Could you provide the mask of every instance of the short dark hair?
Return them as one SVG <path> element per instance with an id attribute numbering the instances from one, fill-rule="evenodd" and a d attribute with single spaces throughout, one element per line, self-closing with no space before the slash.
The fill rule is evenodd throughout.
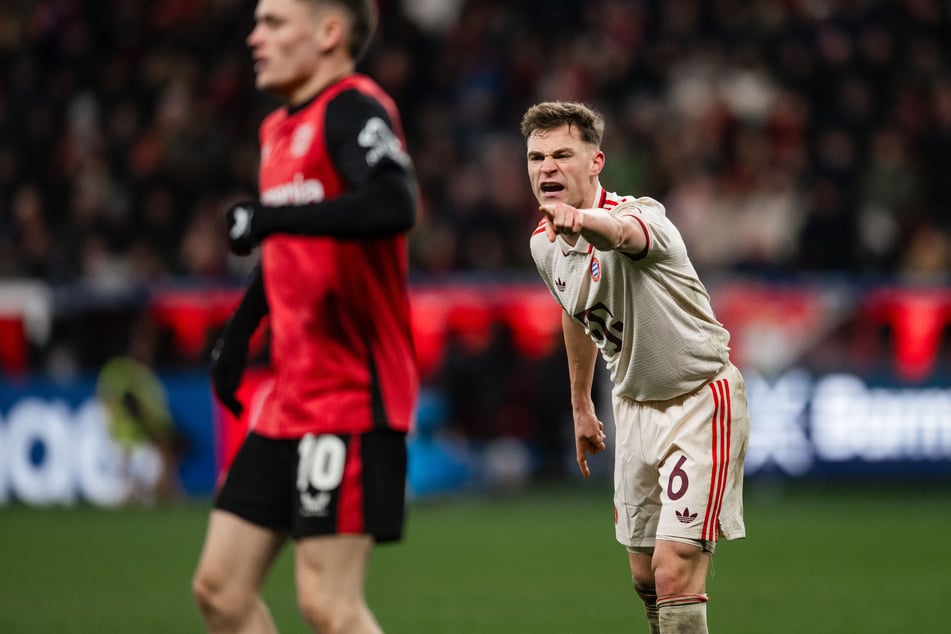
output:
<path id="1" fill-rule="evenodd" d="M 606 122 L 601 114 L 584 104 L 576 102 L 550 101 L 536 104 L 530 107 L 523 116 L 521 123 L 521 132 L 526 140 L 537 130 L 552 130 L 566 125 L 577 129 L 583 141 L 599 148 L 601 143 Z"/>
<path id="2" fill-rule="evenodd" d="M 355 61 L 359 60 L 365 53 L 368 48 L 376 29 L 378 20 L 378 8 L 375 0 L 307 0 L 316 7 L 331 5 L 343 8 L 350 18 L 350 29 L 348 35 L 348 46 L 350 54 Z"/>

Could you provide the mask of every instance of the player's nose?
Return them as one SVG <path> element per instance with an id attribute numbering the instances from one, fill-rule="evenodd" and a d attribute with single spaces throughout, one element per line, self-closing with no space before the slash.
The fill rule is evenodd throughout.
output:
<path id="1" fill-rule="evenodd" d="M 252 29 L 248 35 L 246 39 L 246 44 L 249 48 L 253 49 L 257 48 L 260 44 L 260 31 L 261 29 L 260 24 L 256 24 Z"/>
<path id="2" fill-rule="evenodd" d="M 551 174 L 557 171 L 557 164 L 552 157 L 546 156 L 541 163 L 540 166 L 541 171 L 546 174 Z"/>

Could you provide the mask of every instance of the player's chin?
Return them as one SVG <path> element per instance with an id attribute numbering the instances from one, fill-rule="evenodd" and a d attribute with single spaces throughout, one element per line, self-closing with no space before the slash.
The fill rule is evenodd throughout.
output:
<path id="1" fill-rule="evenodd" d="M 255 85 L 258 90 L 265 91 L 270 91 L 275 90 L 276 84 L 265 71 L 260 71 L 256 74 L 255 81 Z"/>
<path id="2" fill-rule="evenodd" d="M 280 80 L 282 79 L 266 68 L 258 69 L 255 79 L 255 85 L 258 90 L 274 93 L 279 95 L 286 91 L 286 82 Z"/>

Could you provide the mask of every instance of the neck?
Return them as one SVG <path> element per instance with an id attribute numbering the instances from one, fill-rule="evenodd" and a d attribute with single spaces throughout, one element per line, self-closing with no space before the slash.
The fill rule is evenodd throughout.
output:
<path id="1" fill-rule="evenodd" d="M 356 65 L 350 60 L 340 60 L 335 63 L 321 63 L 319 69 L 307 80 L 294 89 L 285 101 L 292 108 L 305 102 L 332 84 L 346 76 L 353 73 Z"/>
<path id="2" fill-rule="evenodd" d="M 599 203 L 598 196 L 601 189 L 599 181 L 595 180 L 579 208 L 597 208 Z"/>

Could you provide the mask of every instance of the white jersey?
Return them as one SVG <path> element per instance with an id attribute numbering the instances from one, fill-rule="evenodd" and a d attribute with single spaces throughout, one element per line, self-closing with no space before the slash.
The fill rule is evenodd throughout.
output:
<path id="1" fill-rule="evenodd" d="M 678 230 L 666 217 L 663 205 L 651 198 L 622 197 L 599 188 L 594 205 L 611 213 L 629 215 L 641 223 L 647 235 L 648 245 L 641 254 L 597 250 L 581 237 L 573 248 L 559 235 L 554 243 L 549 241 L 542 222 L 533 234 L 530 242 L 532 254 L 539 272 L 557 302 L 577 321 L 583 325 L 600 350 L 614 384 L 614 395 L 641 401 L 667 400 L 691 392 L 716 376 L 729 358 L 729 333 L 714 317 L 709 296 L 687 255 L 685 244 Z"/>

